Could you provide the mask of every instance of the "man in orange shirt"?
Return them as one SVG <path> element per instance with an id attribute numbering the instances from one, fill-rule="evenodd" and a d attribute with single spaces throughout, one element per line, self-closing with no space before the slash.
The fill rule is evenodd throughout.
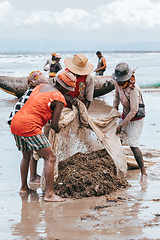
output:
<path id="1" fill-rule="evenodd" d="M 44 200 L 51 202 L 56 202 L 65 201 L 63 199 L 53 193 L 54 168 L 54 164 L 56 160 L 56 156 L 48 140 L 42 131 L 43 126 L 51 119 L 51 127 L 56 133 L 60 132 L 59 120 L 60 118 L 61 112 L 66 103 L 65 99 L 63 95 L 67 94 L 70 91 L 74 91 L 76 84 L 76 78 L 71 72 L 66 71 L 59 75 L 54 86 L 49 84 L 40 84 L 34 89 L 26 103 L 23 106 L 14 116 L 11 123 L 11 131 L 15 139 L 18 150 L 22 152 L 23 156 L 20 167 L 21 173 L 21 180 L 22 182 L 20 190 L 20 194 L 24 194 L 32 190 L 28 188 L 27 180 L 29 164 L 34 150 L 44 159 L 45 163 L 45 172 L 46 190 Z"/>
<path id="2" fill-rule="evenodd" d="M 41 72 L 37 70 L 30 73 L 27 79 L 28 79 L 28 84 L 29 88 L 27 90 L 24 94 L 15 105 L 11 113 L 10 114 L 9 118 L 7 122 L 9 125 L 10 127 L 13 118 L 16 113 L 20 110 L 27 101 L 32 92 L 33 92 L 34 88 L 40 84 L 48 84 L 48 80 L 45 75 L 41 73 Z M 30 161 L 30 183 L 33 184 L 40 184 L 40 175 L 37 174 L 37 162 L 39 162 L 35 159 L 39 159 L 39 157 L 35 150 L 33 154 L 33 155 Z"/>

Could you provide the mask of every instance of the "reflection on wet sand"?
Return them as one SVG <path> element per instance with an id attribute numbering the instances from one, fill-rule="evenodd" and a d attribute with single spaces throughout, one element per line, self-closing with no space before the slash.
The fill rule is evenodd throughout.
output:
<path id="1" fill-rule="evenodd" d="M 130 239 L 128 238 L 136 239 L 135 236 L 144 237 L 144 231 L 147 232 L 148 226 L 145 224 L 148 218 L 152 219 L 151 209 L 154 207 L 160 207 L 160 202 L 157 201 L 151 202 L 148 197 L 152 189 L 152 183 L 149 179 L 148 189 L 142 190 L 139 181 L 140 176 L 138 170 L 132 170 L 127 173 L 127 177 L 132 187 L 118 191 L 107 197 L 94 197 L 75 200 L 69 199 L 63 203 L 48 203 L 44 202 L 42 195 L 37 193 L 22 197 L 21 221 L 19 223 L 12 225 L 12 232 L 13 236 L 26 238 L 41 237 L 41 239 L 47 239 L 52 238 L 69 240 L 84 239 L 107 239 L 119 239 Z M 158 224 L 160 227 L 160 218 Z"/>
<path id="2" fill-rule="evenodd" d="M 35 193 L 29 194 L 28 193 L 20 195 L 22 202 L 21 214 L 21 218 L 20 222 L 12 226 L 12 232 L 13 236 L 20 236 L 24 238 L 28 237 L 29 236 L 36 236 L 38 231 L 37 230 L 39 225 L 43 220 L 41 216 L 42 216 L 43 209 L 40 207 L 39 196 L 36 192 Z"/>

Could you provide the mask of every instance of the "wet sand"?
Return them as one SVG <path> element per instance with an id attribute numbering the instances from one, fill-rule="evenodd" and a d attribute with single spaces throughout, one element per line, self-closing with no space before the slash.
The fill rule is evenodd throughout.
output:
<path id="1" fill-rule="evenodd" d="M 1 111 L 0 120 L 1 125 L 0 136 L 0 203 L 0 239 L 37 239 L 47 239 L 76 240 L 80 239 L 88 240 L 99 239 L 97 240 L 112 239 L 160 239 L 160 164 L 158 163 L 147 169 L 148 175 L 148 185 L 142 187 L 139 182 L 140 178 L 140 174 L 139 170 L 131 170 L 127 172 L 127 179 L 131 187 L 113 193 L 107 201 L 107 197 L 97 197 L 74 200 L 70 199 L 63 203 L 48 203 L 44 202 L 41 189 L 37 189 L 37 192 L 23 197 L 19 195 L 20 181 L 20 177 L 19 166 L 21 158 L 21 154 L 16 148 L 15 143 L 8 126 L 5 122 L 12 108 L 16 101 L 16 98 L 0 90 L 0 107 Z M 160 99 L 160 92 L 144 92 L 144 96 L 147 107 L 147 113 L 140 143 L 142 151 L 151 152 L 149 149 L 153 149 L 151 155 L 145 156 L 146 160 L 160 161 L 160 156 L 158 150 L 160 150 L 160 126 L 159 122 L 160 110 L 158 103 Z M 91 104 L 90 115 L 101 118 L 109 108 L 107 105 L 112 105 L 113 92 L 96 100 Z M 38 166 L 38 173 L 42 172 L 43 161 L 40 160 Z"/>

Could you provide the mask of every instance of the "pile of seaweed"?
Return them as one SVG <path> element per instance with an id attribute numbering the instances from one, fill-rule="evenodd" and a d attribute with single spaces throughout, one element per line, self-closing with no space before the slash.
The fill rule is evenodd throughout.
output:
<path id="1" fill-rule="evenodd" d="M 128 186 L 128 182 L 124 179 L 117 177 L 117 172 L 116 167 L 112 159 L 104 148 L 103 150 L 95 151 L 89 154 L 82 153 L 80 152 L 59 163 L 59 175 L 54 185 L 54 193 L 62 197 L 67 198 L 79 198 L 105 195 L 117 190 L 117 189 L 124 188 Z"/>

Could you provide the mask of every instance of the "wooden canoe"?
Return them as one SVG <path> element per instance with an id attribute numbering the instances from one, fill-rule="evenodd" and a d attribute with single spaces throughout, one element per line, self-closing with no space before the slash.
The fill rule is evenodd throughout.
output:
<path id="1" fill-rule="evenodd" d="M 22 96 L 27 89 L 28 87 L 27 82 L 27 78 L 19 77 L 1 76 L 0 77 L 0 89 L 8 93 L 16 96 L 19 98 Z M 114 82 L 111 76 L 94 76 L 94 86 L 95 84 L 94 91 L 94 98 L 97 97 L 104 95 L 110 92 L 115 89 Z M 53 80 L 52 79 L 48 79 L 50 84 L 53 84 Z"/>
<path id="2" fill-rule="evenodd" d="M 129 169 L 139 169 L 139 167 L 136 161 L 133 157 L 129 156 L 126 156 L 126 158 L 127 164 Z M 148 161 L 144 160 L 144 163 L 145 167 L 149 167 L 153 165 L 158 162 L 160 161 Z"/>

